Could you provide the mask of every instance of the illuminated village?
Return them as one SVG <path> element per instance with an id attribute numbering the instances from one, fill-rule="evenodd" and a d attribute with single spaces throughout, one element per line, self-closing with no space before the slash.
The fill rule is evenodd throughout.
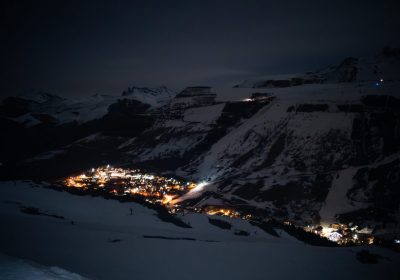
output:
<path id="1" fill-rule="evenodd" d="M 75 176 L 68 177 L 63 183 L 68 187 L 78 188 L 90 190 L 102 190 L 110 194 L 118 196 L 128 195 L 144 197 L 146 201 L 151 203 L 168 204 L 172 204 L 172 200 L 186 193 L 190 190 L 196 187 L 196 183 L 187 182 L 183 183 L 173 178 L 169 178 L 143 173 L 136 169 L 127 169 L 110 167 L 109 165 L 97 168 L 93 168 L 89 171 Z"/>
<path id="2" fill-rule="evenodd" d="M 85 191 L 104 192 L 110 195 L 117 196 L 126 196 L 139 197 L 150 203 L 155 204 L 164 205 L 171 214 L 187 211 L 202 213 L 209 215 L 227 216 L 227 217 L 244 219 L 249 221 L 260 220 L 248 213 L 242 213 L 236 210 L 232 207 L 213 205 L 209 205 L 202 207 L 181 207 L 179 198 L 191 191 L 196 191 L 196 188 L 200 188 L 203 183 L 197 184 L 193 182 L 188 182 L 180 181 L 174 178 L 153 175 L 143 172 L 138 169 L 128 169 L 112 167 L 108 165 L 102 167 L 94 168 L 76 176 L 71 176 L 62 181 L 62 185 L 68 188 L 75 188 Z M 340 245 L 373 244 L 375 239 L 368 230 L 364 229 L 360 230 L 355 226 L 345 225 L 347 224 L 332 223 L 334 224 L 326 224 L 308 225 L 301 228 L 305 231 L 327 239 Z M 290 221 L 284 221 L 281 226 L 296 226 Z"/>
<path id="3" fill-rule="evenodd" d="M 345 224 L 337 223 L 332 223 L 332 224 L 312 226 L 313 225 L 309 225 L 303 228 L 305 231 L 313 233 L 320 236 L 328 239 L 333 242 L 335 242 L 341 245 L 361 244 L 366 245 L 372 245 L 374 242 L 374 238 L 371 234 L 371 231 L 366 229 L 359 229 L 356 225 L 350 226 Z"/>

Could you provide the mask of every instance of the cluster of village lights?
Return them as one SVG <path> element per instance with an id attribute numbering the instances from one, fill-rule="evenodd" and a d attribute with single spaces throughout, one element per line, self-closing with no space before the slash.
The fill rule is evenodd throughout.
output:
<path id="1" fill-rule="evenodd" d="M 106 166 L 92 169 L 79 175 L 69 177 L 63 180 L 63 184 L 69 188 L 78 188 L 83 190 L 87 190 L 103 192 L 118 196 L 124 195 L 139 196 L 151 203 L 162 204 L 166 206 L 172 214 L 184 210 L 179 208 L 182 201 L 200 196 L 205 188 L 209 183 L 205 180 L 198 183 L 190 182 L 184 182 L 170 177 L 156 176 L 152 174 L 144 173 L 137 169 L 131 169 L 115 168 L 108 165 Z M 328 239 L 339 244 L 345 245 L 349 243 L 362 244 L 372 244 L 374 241 L 373 236 L 368 232 L 358 231 L 356 227 L 350 227 L 344 224 L 331 224 L 329 225 L 310 225 L 303 228 L 304 230 Z M 205 213 L 209 215 L 217 215 L 250 220 L 254 218 L 249 214 L 244 215 L 230 207 L 209 205 L 207 206 L 191 209 L 196 212 Z"/>
<path id="2" fill-rule="evenodd" d="M 168 177 L 158 176 L 141 172 L 140 170 L 134 169 L 115 168 L 108 165 L 104 167 L 92 168 L 91 170 L 78 175 L 69 177 L 64 180 L 63 184 L 69 187 L 96 190 L 109 193 L 115 195 L 135 195 L 145 197 L 147 201 L 154 203 L 169 204 L 173 204 L 173 199 L 179 197 L 193 189 L 199 186 L 192 182 L 182 182 L 176 179 Z"/>

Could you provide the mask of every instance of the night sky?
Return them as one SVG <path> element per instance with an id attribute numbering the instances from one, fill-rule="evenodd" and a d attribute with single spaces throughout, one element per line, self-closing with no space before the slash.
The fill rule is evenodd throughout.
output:
<path id="1" fill-rule="evenodd" d="M 359 56 L 376 54 L 386 45 L 400 46 L 400 21 L 398 1 L 204 1 L 144 1 L 3 1 L 1 11 L 1 62 L 1 96 L 20 93 L 32 89 L 37 89 L 68 96 L 87 95 L 98 93 L 118 94 L 128 86 L 154 86 L 165 85 L 176 90 L 191 85 L 232 85 L 244 79 L 269 74 L 292 73 L 311 70 L 337 62 L 348 56 Z"/>

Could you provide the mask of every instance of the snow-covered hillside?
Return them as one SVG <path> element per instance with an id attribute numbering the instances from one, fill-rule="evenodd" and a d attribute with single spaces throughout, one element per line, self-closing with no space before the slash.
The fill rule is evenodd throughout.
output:
<path id="1" fill-rule="evenodd" d="M 63 269 L 56 267 L 48 267 L 34 263 L 31 261 L 22 260 L 17 258 L 7 256 L 0 253 L 0 279 L 13 280 L 29 279 L 30 280 L 83 280 L 88 279 L 75 273 L 72 273 Z"/>
<path id="2" fill-rule="evenodd" d="M 0 233 L 0 252 L 39 263 L 44 266 L 59 267 L 63 269 L 39 267 L 6 258 L 0 258 L 0 276 L 18 273 L 24 278 L 24 271 L 29 271 L 31 278 L 35 272 L 44 279 L 80 279 L 78 275 L 65 272 L 64 269 L 94 279 L 261 279 L 269 278 L 278 279 L 298 278 L 317 279 L 336 279 L 338 274 L 347 279 L 397 279 L 398 273 L 397 264 L 400 260 L 398 254 L 381 248 L 368 247 L 373 254 L 378 254 L 380 259 L 377 264 L 365 264 L 357 260 L 357 254 L 363 248 L 333 248 L 309 246 L 296 240 L 279 230 L 280 237 L 273 236 L 243 220 L 215 217 L 211 218 L 222 220 L 231 224 L 231 229 L 223 229 L 210 223 L 207 216 L 198 214 L 189 214 L 178 217 L 191 224 L 191 228 L 183 228 L 162 221 L 157 218 L 154 211 L 134 203 L 122 203 L 97 197 L 79 196 L 44 188 L 30 183 L 17 181 L 0 183 L 0 214 L 2 218 L 2 229 Z M 24 211 L 29 207 L 38 211 Z M 240 231 L 249 235 L 235 234 Z M 17 271 L 13 270 L 13 266 L 18 266 Z M 134 215 L 129 215 L 132 207 Z"/>

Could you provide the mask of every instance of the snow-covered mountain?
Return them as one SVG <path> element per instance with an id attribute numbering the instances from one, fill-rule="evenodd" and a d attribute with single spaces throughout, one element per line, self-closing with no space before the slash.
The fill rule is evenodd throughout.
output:
<path id="1" fill-rule="evenodd" d="M 151 166 L 197 180 L 210 182 L 207 191 L 197 205 L 222 204 L 233 205 L 251 212 L 262 211 L 264 216 L 298 221 L 302 225 L 317 223 L 323 217 L 328 224 L 338 220 L 336 214 L 359 215 L 360 227 L 371 225 L 384 226 L 394 232 L 398 219 L 399 195 L 396 187 L 399 183 L 400 157 L 400 122 L 399 109 L 400 99 L 391 95 L 400 84 L 386 84 L 382 89 L 350 83 L 345 85 L 311 85 L 275 91 L 275 95 L 266 101 L 226 102 L 178 110 L 156 121 L 152 128 L 146 130 L 122 148 L 133 164 Z M 326 199 L 336 192 L 335 188 L 341 188 L 343 183 L 348 188 L 327 205 Z M 326 210 L 340 202 L 347 206 L 337 209 Z M 377 211 L 376 215 L 370 215 L 368 211 Z M 386 205 L 384 210 L 380 209 L 382 204 Z M 377 195 L 381 191 L 386 195 Z"/>
<path id="2" fill-rule="evenodd" d="M 0 162 L 17 160 L 35 155 L 39 153 L 46 153 L 50 149 L 71 145 L 77 141 L 81 144 L 80 139 L 97 137 L 97 143 L 100 139 L 107 140 L 97 133 L 102 132 L 110 136 L 135 136 L 153 123 L 155 112 L 176 94 L 164 87 L 156 88 L 138 88 L 134 87 L 120 95 L 104 95 L 96 94 L 88 97 L 76 98 L 64 98 L 44 92 L 34 91 L 17 96 L 5 98 L 0 105 L 0 126 L 3 130 L 8 132 L 7 137 L 0 139 L 0 147 L 1 153 Z M 108 142 L 111 146 L 116 142 Z"/>
<path id="3" fill-rule="evenodd" d="M 283 78 L 241 83 L 240 93 L 247 86 L 249 94 L 245 100 L 221 101 L 209 87 L 189 87 L 174 97 L 165 90 L 130 88 L 119 98 L 98 96 L 74 106 L 64 99 L 46 95 L 29 103 L 36 113 L 48 114 L 58 121 L 54 124 L 21 126 L 20 116 L 33 115 L 32 111 L 25 112 L 27 99 L 7 99 L 3 102 L 1 126 L 16 132 L 2 139 L 3 154 L 1 172 L 2 178 L 37 179 L 46 180 L 94 166 L 98 163 L 128 164 L 163 173 L 176 174 L 186 178 L 208 183 L 198 198 L 185 201 L 188 205 L 228 205 L 260 217 L 294 221 L 300 225 L 327 223 L 338 221 L 355 224 L 377 234 L 392 236 L 398 231 L 400 196 L 398 187 L 400 183 L 400 59 L 398 50 L 386 49 L 383 53 L 371 58 L 347 59 L 339 65 L 310 73 Z M 61 125 L 64 114 L 76 112 L 78 120 L 86 120 L 71 126 Z M 43 132 L 50 136 L 48 142 L 43 143 Z M 15 110 L 11 112 L 7 106 L 11 101 Z M 19 116 L 10 114 L 19 109 Z M 232 97 L 237 89 L 231 87 Z M 70 109 L 61 112 L 61 107 Z"/>
<path id="4" fill-rule="evenodd" d="M 129 98 L 134 99 L 143 103 L 148 104 L 154 107 L 159 107 L 165 105 L 175 97 L 176 93 L 168 89 L 167 87 L 163 86 L 156 88 L 150 88 L 138 87 L 132 86 L 134 87 L 128 87 L 128 89 L 122 93 L 122 96 Z"/>
<path id="5" fill-rule="evenodd" d="M 375 233 L 396 235 L 400 214 L 400 193 L 397 187 L 400 183 L 400 91 L 400 59 L 398 52 L 381 54 L 373 58 L 347 59 L 338 66 L 315 72 L 323 81 L 285 86 L 269 87 L 265 98 L 249 98 L 244 101 L 217 102 L 166 110 L 161 118 L 157 119 L 152 127 L 133 139 L 128 140 L 121 149 L 131 164 L 148 166 L 196 180 L 209 182 L 201 198 L 186 203 L 198 206 L 221 204 L 227 205 L 266 217 L 295 221 L 301 225 L 338 222 L 353 223 Z M 355 77 L 340 79 L 348 75 L 354 67 Z M 264 94 L 254 94 L 259 97 Z"/>
<path id="6" fill-rule="evenodd" d="M 58 125 L 75 122 L 81 124 L 104 117 L 109 111 L 109 107 L 117 102 L 133 100 L 150 106 L 156 108 L 166 104 L 175 96 L 174 92 L 163 86 L 158 88 L 146 88 L 132 87 L 123 92 L 121 96 L 112 95 L 96 94 L 88 97 L 71 99 L 64 98 L 51 94 L 39 91 L 33 91 L 19 95 L 15 97 L 10 97 L 4 100 L 0 110 L 1 115 L 9 118 L 28 127 L 39 125 L 46 121 L 50 121 Z"/>
<path id="7" fill-rule="evenodd" d="M 235 86 L 239 88 L 265 88 L 288 87 L 306 84 L 340 83 L 357 82 L 371 82 L 375 83 L 381 80 L 386 81 L 400 81 L 400 65 L 399 67 L 400 54 L 399 49 L 387 47 L 377 56 L 360 58 L 350 57 L 345 59 L 339 64 L 326 67 L 319 70 L 305 73 L 286 75 L 276 75 L 247 80 Z"/>

